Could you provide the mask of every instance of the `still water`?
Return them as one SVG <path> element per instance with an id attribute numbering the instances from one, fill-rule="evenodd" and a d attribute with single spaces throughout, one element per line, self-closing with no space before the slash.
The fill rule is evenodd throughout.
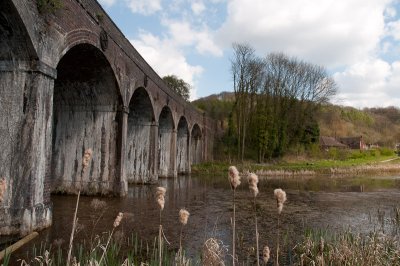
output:
<path id="1" fill-rule="evenodd" d="M 167 188 L 165 208 L 161 215 L 166 239 L 170 242 L 170 248 L 179 248 L 179 237 L 181 228 L 178 217 L 179 209 L 184 208 L 190 212 L 189 222 L 183 229 L 183 245 L 191 257 L 198 255 L 205 240 L 210 237 L 218 237 L 229 249 L 231 242 L 232 193 L 227 176 L 192 176 L 179 176 L 174 179 L 160 179 L 158 185 L 130 186 L 128 196 L 124 198 L 97 198 L 106 202 L 106 206 L 95 207 L 92 202 L 93 197 L 81 197 L 78 213 L 79 224 L 78 241 L 83 239 L 88 240 L 111 230 L 115 218 L 118 212 L 124 212 L 125 216 L 115 235 L 120 237 L 129 236 L 134 232 L 142 239 L 150 241 L 157 237 L 160 216 L 158 207 L 153 195 L 157 186 L 163 186 Z M 282 213 L 282 227 L 287 239 L 294 241 L 302 236 L 304 231 L 308 228 L 338 231 L 348 230 L 363 233 L 376 229 L 390 230 L 390 219 L 395 207 L 400 207 L 400 176 L 338 177 L 318 176 L 320 177 L 270 178 L 260 178 L 259 188 L 260 192 L 257 198 L 257 213 L 261 247 L 267 244 L 273 247 L 277 225 L 277 209 L 272 190 L 279 187 L 285 190 L 288 198 Z M 67 247 L 71 230 L 76 200 L 76 196 L 53 195 L 53 227 L 40 232 L 39 238 L 17 253 L 22 257 L 31 249 L 33 244 L 39 245 L 40 241 Z M 238 247 L 243 253 L 254 245 L 254 213 L 252 197 L 249 191 L 247 181 L 242 179 L 242 184 L 237 188 L 236 201 Z"/>

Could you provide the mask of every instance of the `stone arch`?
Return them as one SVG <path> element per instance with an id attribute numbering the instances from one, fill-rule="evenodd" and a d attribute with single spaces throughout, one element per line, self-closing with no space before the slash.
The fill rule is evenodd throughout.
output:
<path id="1" fill-rule="evenodd" d="M 185 174 L 189 173 L 190 169 L 189 156 L 189 129 L 188 124 L 186 119 L 183 115 L 179 121 L 177 129 L 177 154 L 176 152 L 177 158 L 176 156 L 177 172 L 179 174 Z"/>
<path id="2" fill-rule="evenodd" d="M 127 142 L 127 149 L 126 172 L 128 182 L 133 183 L 146 183 L 155 179 L 155 147 L 156 125 L 153 105 L 150 97 L 146 89 L 141 87 L 141 88 L 136 89 L 131 98 L 129 106 Z"/>
<path id="3" fill-rule="evenodd" d="M 22 19 L 14 5 L 11 0 L 2 0 L 0 4 L 0 61 L 9 60 L 37 60 L 38 58 L 34 47 L 31 39 L 28 33 L 25 25 Z"/>
<path id="4" fill-rule="evenodd" d="M 121 132 L 122 116 L 120 111 L 122 107 L 122 100 L 114 73 L 107 59 L 99 49 L 90 44 L 83 43 L 72 47 L 60 60 L 57 67 L 58 76 L 55 82 L 53 99 L 54 105 L 53 111 L 54 115 L 52 161 L 52 180 L 56 191 L 76 192 L 80 190 L 86 194 L 106 194 L 119 191 L 118 167 L 120 166 L 119 143 Z"/>
<path id="5" fill-rule="evenodd" d="M 175 176 L 175 169 L 174 164 L 175 160 L 174 155 L 175 147 L 174 136 L 175 132 L 174 122 L 171 110 L 168 106 L 164 106 L 160 114 L 159 119 L 158 144 L 158 159 L 159 164 L 158 167 L 159 171 L 158 174 L 160 177 L 164 177 Z"/>
<path id="6" fill-rule="evenodd" d="M 194 164 L 200 163 L 202 160 L 202 152 L 203 142 L 202 133 L 200 128 L 198 124 L 194 124 L 194 125 L 191 132 L 191 163 Z"/>

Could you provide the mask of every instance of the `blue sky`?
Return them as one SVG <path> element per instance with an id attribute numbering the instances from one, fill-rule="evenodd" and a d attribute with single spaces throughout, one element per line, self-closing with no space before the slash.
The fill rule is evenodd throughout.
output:
<path id="1" fill-rule="evenodd" d="M 191 95 L 193 99 L 225 91 L 232 91 L 232 80 L 230 70 L 230 59 L 232 55 L 232 43 L 247 43 L 254 47 L 260 57 L 272 52 L 281 52 L 315 64 L 324 66 L 337 82 L 339 91 L 332 103 L 353 106 L 358 108 L 384 106 L 400 106 L 400 0 L 192 0 L 99 0 L 102 6 L 128 39 L 160 76 L 174 74 L 191 84 L 193 88 Z"/>

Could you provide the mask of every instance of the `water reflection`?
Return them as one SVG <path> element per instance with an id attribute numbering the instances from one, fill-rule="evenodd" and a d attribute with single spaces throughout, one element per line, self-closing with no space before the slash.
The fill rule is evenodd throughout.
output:
<path id="1" fill-rule="evenodd" d="M 257 205 L 259 220 L 260 246 L 267 244 L 273 247 L 276 230 L 276 205 L 273 195 L 273 189 L 279 187 L 287 191 L 288 200 L 283 210 L 282 223 L 288 242 L 301 236 L 306 228 L 340 230 L 350 229 L 357 232 L 367 232 L 381 225 L 377 213 L 384 213 L 388 217 L 400 200 L 400 180 L 399 176 L 385 177 L 357 177 L 335 178 L 322 176 L 310 178 L 261 178 L 259 185 L 260 193 L 257 199 Z M 188 224 L 184 228 L 183 245 L 193 257 L 198 254 L 204 241 L 211 236 L 219 238 L 229 247 L 231 240 L 231 231 L 230 222 L 232 207 L 232 193 L 226 176 L 181 176 L 174 179 L 160 179 L 158 186 L 167 187 L 165 208 L 161 215 L 166 237 L 171 244 L 171 248 L 178 248 L 180 228 L 178 215 L 180 208 L 185 208 L 191 213 Z M 93 197 L 81 197 L 78 216 L 81 229 L 77 236 L 77 242 L 83 239 L 87 241 L 95 235 L 109 231 L 118 212 L 130 213 L 129 219 L 124 219 L 119 229 L 123 236 L 129 236 L 136 231 L 141 238 L 151 241 L 158 235 L 159 210 L 154 198 L 155 185 L 149 186 L 134 185 L 129 187 L 127 198 L 100 198 L 108 204 L 101 210 L 94 210 L 91 204 Z M 63 246 L 66 247 L 69 239 L 76 197 L 55 195 L 51 197 L 54 204 L 53 226 L 41 232 L 39 237 L 32 243 L 39 244 L 41 240 L 52 244 L 56 241 L 64 242 Z M 250 249 L 254 242 L 254 229 L 251 197 L 247 183 L 244 179 L 237 191 L 237 215 L 238 245 L 242 253 Z M 383 228 L 390 231 L 391 223 L 387 218 Z M 19 254 L 27 252 L 32 247 L 25 247 Z M 96 224 L 95 221 L 101 214 L 101 218 Z"/>

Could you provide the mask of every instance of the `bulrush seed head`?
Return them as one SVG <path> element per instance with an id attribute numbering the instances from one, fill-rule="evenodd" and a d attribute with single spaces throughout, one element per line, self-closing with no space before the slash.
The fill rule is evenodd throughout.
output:
<path id="1" fill-rule="evenodd" d="M 257 175 L 253 173 L 249 173 L 247 177 L 248 177 L 249 188 L 254 197 L 256 197 L 257 196 L 259 192 L 257 184 L 258 184 L 259 180 Z"/>
<path id="2" fill-rule="evenodd" d="M 286 197 L 286 192 L 279 188 L 274 190 L 274 195 L 276 199 L 277 203 L 278 211 L 279 215 L 281 213 L 283 208 L 283 204 L 284 204 L 287 198 Z"/>
<path id="3" fill-rule="evenodd" d="M 268 246 L 265 246 L 263 249 L 263 260 L 266 265 L 269 260 L 270 258 L 270 250 Z"/>
<path id="4" fill-rule="evenodd" d="M 7 186 L 7 182 L 5 178 L 3 177 L 4 178 L 0 178 L 0 203 L 2 203 L 4 199 Z"/>
<path id="5" fill-rule="evenodd" d="M 116 218 L 113 225 L 114 228 L 118 227 L 123 217 L 123 213 L 121 212 L 120 211 Z"/>
<path id="6" fill-rule="evenodd" d="M 182 225 L 186 225 L 189 217 L 190 215 L 190 214 L 187 210 L 183 209 L 182 208 L 179 212 L 179 218 Z"/>
<path id="7" fill-rule="evenodd" d="M 229 179 L 232 189 L 237 189 L 235 188 L 241 184 L 240 179 L 239 172 L 235 166 L 230 166 L 228 170 L 228 175 Z"/>
<path id="8" fill-rule="evenodd" d="M 92 154 L 93 152 L 91 148 L 87 148 L 89 149 L 86 149 L 82 160 L 82 165 L 84 169 L 87 168 L 89 164 L 92 157 Z"/>
<path id="9" fill-rule="evenodd" d="M 161 210 L 163 210 L 164 209 L 165 201 L 166 188 L 162 187 L 157 187 L 156 190 L 156 200 Z"/>

